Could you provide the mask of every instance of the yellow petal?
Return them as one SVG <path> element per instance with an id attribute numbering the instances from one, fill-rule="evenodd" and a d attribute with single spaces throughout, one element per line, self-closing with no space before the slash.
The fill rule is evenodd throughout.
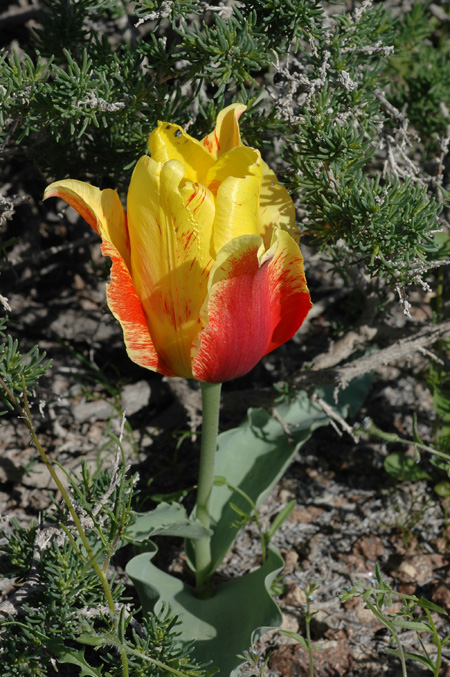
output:
<path id="1" fill-rule="evenodd" d="M 274 227 L 278 227 L 287 232 L 291 235 L 298 244 L 299 238 L 299 232 L 295 222 L 295 210 L 293 202 L 287 191 L 283 185 L 279 184 L 275 174 L 264 161 L 263 166 L 262 180 L 258 220 L 258 232 L 263 237 L 266 247 L 269 247 L 271 240 Z"/>
<path id="2" fill-rule="evenodd" d="M 258 150 L 242 146 L 233 149 L 224 155 L 216 162 L 208 173 L 207 184 L 211 191 L 216 194 L 216 211 L 214 223 L 214 252 L 218 252 L 227 242 L 242 235 L 259 234 L 258 224 L 259 204 L 259 199 L 262 171 L 262 161 Z"/>
<path id="3" fill-rule="evenodd" d="M 123 258 L 128 269 L 130 262 L 130 251 L 125 211 L 121 203 L 116 190 L 107 189 L 103 190 L 80 181 L 67 179 L 53 183 L 47 187 L 44 193 L 44 200 L 50 197 L 60 197 L 76 210 L 101 237 L 103 241 L 111 242 Z"/>
<path id="4" fill-rule="evenodd" d="M 192 377 L 190 358 L 190 346 L 201 327 L 200 309 L 206 295 L 209 271 L 213 262 L 210 254 L 214 208 L 214 196 L 202 185 L 183 180 L 184 168 L 178 160 L 172 160 L 163 165 L 146 156 L 139 160 L 132 177 L 128 197 L 128 213 L 132 260 L 133 281 L 143 305 L 146 314 L 151 336 L 158 353 L 169 370 L 179 376 Z"/>
<path id="5" fill-rule="evenodd" d="M 158 162 L 164 163 L 174 159 L 180 161 L 185 168 L 186 173 L 185 178 L 193 182 L 205 183 L 205 178 L 209 169 L 215 160 L 200 142 L 189 135 L 179 125 L 162 122 L 158 122 L 158 127 L 151 134 L 149 138 L 149 146 L 152 159 Z"/>
<path id="6" fill-rule="evenodd" d="M 204 138 L 202 142 L 204 146 L 215 159 L 234 148 L 242 145 L 240 134 L 238 121 L 240 116 L 246 109 L 246 105 L 238 102 L 227 107 L 220 112 L 217 117 L 215 130 Z"/>

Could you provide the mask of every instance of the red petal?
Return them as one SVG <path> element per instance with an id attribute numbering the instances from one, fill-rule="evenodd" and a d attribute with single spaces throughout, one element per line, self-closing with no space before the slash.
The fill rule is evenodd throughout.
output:
<path id="1" fill-rule="evenodd" d="M 220 279 L 212 284 L 208 306 L 208 324 L 199 336 L 193 361 L 193 373 L 196 379 L 212 383 L 226 381 L 243 375 L 250 371 L 264 355 L 291 338 L 301 325 L 312 305 L 303 272 L 303 260 L 298 246 L 290 236 L 281 231 L 281 240 L 269 256 L 264 256 L 261 264 L 257 253 L 262 240 L 257 236 L 244 236 L 236 239 L 221 250 L 230 249 L 228 256 L 212 274 L 216 273 Z"/>
<path id="2" fill-rule="evenodd" d="M 122 258 L 115 247 L 110 242 L 102 242 L 102 253 L 112 259 L 111 280 L 107 287 L 107 296 L 108 304 L 113 314 L 120 323 L 122 327 L 127 352 L 131 360 L 143 367 L 170 376 L 174 375 L 162 363 L 156 351 L 150 336 L 145 316 L 140 299 L 137 294 L 128 270 Z"/>

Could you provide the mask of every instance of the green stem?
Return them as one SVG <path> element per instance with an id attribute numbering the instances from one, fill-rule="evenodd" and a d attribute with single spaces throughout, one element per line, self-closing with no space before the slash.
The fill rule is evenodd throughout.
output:
<path id="1" fill-rule="evenodd" d="M 309 667 L 309 677 L 315 677 L 314 670 L 314 663 L 312 651 L 311 635 L 310 620 L 311 619 L 307 618 L 306 623 L 306 633 L 307 647 Z"/>
<path id="2" fill-rule="evenodd" d="M 435 309 L 437 322 L 442 322 L 444 318 L 443 307 L 444 279 L 444 266 L 440 266 L 437 276 L 436 295 L 435 299 L 436 304 Z M 438 357 L 439 361 L 436 368 L 437 373 L 434 385 L 442 383 L 443 378 L 441 362 L 443 355 L 444 342 L 441 338 L 436 345 Z M 433 430 L 433 440 L 435 446 L 439 446 L 441 425 L 442 419 L 441 415 L 436 412 Z M 433 388 L 433 396 L 434 394 L 435 387 Z"/>
<path id="3" fill-rule="evenodd" d="M 399 656 L 401 663 L 402 673 L 402 677 L 407 677 L 407 671 L 405 657 L 403 650 L 403 648 L 401 644 L 400 639 L 397 633 L 394 634 L 394 639 L 397 645 Z"/>
<path id="4" fill-rule="evenodd" d="M 395 433 L 386 433 L 378 428 L 371 422 L 368 427 L 361 427 L 354 430 L 354 434 L 372 434 L 387 442 L 395 442 L 407 446 L 413 445 L 419 449 L 428 452 L 433 455 L 442 458 L 448 462 L 450 459 L 450 455 L 435 448 L 420 442 L 413 441 L 408 439 L 401 438 Z"/>
<path id="5" fill-rule="evenodd" d="M 442 644 L 439 636 L 436 629 L 433 619 L 429 610 L 425 609 L 431 629 L 434 643 L 437 648 L 437 653 L 435 663 L 435 667 L 433 677 L 439 677 L 442 655 Z"/>
<path id="6" fill-rule="evenodd" d="M 209 503 L 214 480 L 214 470 L 219 418 L 221 384 L 201 383 L 203 414 L 200 464 L 195 514 L 204 527 L 209 528 L 210 522 Z M 210 536 L 202 539 L 195 539 L 194 544 L 196 576 L 196 585 L 198 590 L 204 588 L 211 573 L 211 559 Z"/>
<path id="7" fill-rule="evenodd" d="M 385 618 L 380 610 L 373 604 L 368 599 L 364 599 L 365 603 L 375 616 L 389 631 L 397 646 L 398 652 L 398 656 L 400 659 L 402 671 L 402 677 L 407 677 L 407 671 L 405 657 L 402 645 L 399 636 L 395 627 L 389 620 Z"/>

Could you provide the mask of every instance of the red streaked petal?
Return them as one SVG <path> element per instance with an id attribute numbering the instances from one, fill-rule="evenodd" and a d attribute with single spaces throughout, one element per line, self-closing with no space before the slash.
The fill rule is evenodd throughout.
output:
<path id="1" fill-rule="evenodd" d="M 271 309 L 273 331 L 270 343 L 267 347 L 266 354 L 280 346 L 294 336 L 303 323 L 313 304 L 312 304 L 304 273 L 303 258 L 298 244 L 286 231 L 276 228 L 273 234 L 271 247 L 265 256 L 270 256 L 273 249 L 275 252 L 268 266 L 269 285 L 271 296 L 270 310 Z"/>
<path id="2" fill-rule="evenodd" d="M 213 383 L 226 381 L 244 375 L 253 368 L 265 353 L 271 335 L 270 314 L 267 307 L 269 296 L 265 268 L 259 268 L 258 251 L 262 241 L 258 235 L 238 237 L 223 247 L 219 254 L 211 275 L 219 278 L 212 281 L 207 307 L 206 325 L 197 338 L 193 347 L 193 375 L 199 380 Z"/>
<path id="3" fill-rule="evenodd" d="M 131 360 L 141 366 L 168 376 L 173 376 L 172 372 L 163 365 L 157 353 L 150 336 L 143 308 L 134 286 L 129 272 L 122 258 L 116 248 L 111 243 L 106 242 L 102 243 L 102 253 L 112 259 L 111 278 L 110 282 L 107 286 L 107 299 L 109 308 L 122 327 L 127 352 Z"/>
<path id="4" fill-rule="evenodd" d="M 83 182 L 72 180 L 66 180 L 51 184 L 45 191 L 44 198 L 53 197 L 60 197 L 76 210 L 102 238 L 102 253 L 112 259 L 111 279 L 107 287 L 107 300 L 112 313 L 121 324 L 127 352 L 131 360 L 143 367 L 170 376 L 174 374 L 165 367 L 157 353 L 149 333 L 143 308 L 130 275 L 130 249 L 125 212 L 116 191 L 108 189 L 102 190 Z"/>
<path id="5" fill-rule="evenodd" d="M 213 263 L 211 255 L 211 237 L 214 215 L 214 198 L 204 186 L 184 180 L 184 167 L 178 160 L 172 160 L 162 165 L 145 156 L 137 163 L 131 181 L 128 196 L 128 208 L 129 228 L 132 256 L 132 277 L 135 288 L 142 302 L 152 340 L 163 362 L 174 374 L 187 378 L 192 378 L 190 350 L 193 341 L 202 327 L 199 317 L 200 311 L 207 293 L 209 273 Z"/>
<path id="6" fill-rule="evenodd" d="M 262 238 L 254 235 L 238 237 L 223 247 L 211 272 L 209 297 L 204 312 L 205 326 L 193 344 L 193 375 L 199 380 L 213 383 L 227 381 L 248 373 L 264 355 L 291 338 L 301 325 L 311 307 L 311 303 L 303 272 L 303 260 L 297 244 L 287 233 L 279 231 L 269 251 L 261 256 L 263 252 Z"/>
<path id="7" fill-rule="evenodd" d="M 126 214 L 116 190 L 108 189 L 103 190 L 82 181 L 68 179 L 53 183 L 47 187 L 44 193 L 44 200 L 50 197 L 59 197 L 76 210 L 89 225 L 99 234 L 103 241 L 111 242 L 121 255 L 129 268 L 130 262 L 130 247 L 127 226 Z"/>

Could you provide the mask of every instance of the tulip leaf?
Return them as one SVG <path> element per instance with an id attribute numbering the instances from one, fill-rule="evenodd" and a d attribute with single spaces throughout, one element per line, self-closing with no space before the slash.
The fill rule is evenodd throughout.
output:
<path id="1" fill-rule="evenodd" d="M 182 505 L 175 503 L 170 504 L 166 503 L 160 503 L 156 508 L 146 513 L 135 513 L 133 521 L 127 530 L 126 539 L 130 542 L 137 543 L 141 543 L 156 535 L 175 536 L 192 539 L 203 538 L 211 534 L 211 531 L 205 528 L 198 520 L 188 516 L 185 509 Z"/>
<path id="2" fill-rule="evenodd" d="M 443 232 L 438 232 L 433 235 L 434 244 L 438 246 L 438 251 L 433 253 L 433 260 L 443 260 L 450 257 L 450 234 Z"/>
<path id="3" fill-rule="evenodd" d="M 226 582 L 215 588 L 211 597 L 207 599 L 197 597 L 194 588 L 175 577 L 158 569 L 151 562 L 155 552 L 136 555 L 128 564 L 126 570 L 137 590 L 144 612 L 160 612 L 162 607 L 170 605 L 171 611 L 179 617 L 180 623 L 177 627 L 182 643 L 195 642 L 190 655 L 203 664 L 213 660 L 213 666 L 218 668 L 224 677 L 235 675 L 242 660 L 238 655 L 247 649 L 265 632 L 280 626 L 282 618 L 280 611 L 269 592 L 272 583 L 283 567 L 283 561 L 276 548 L 269 548 L 267 561 L 256 571 Z"/>
<path id="4" fill-rule="evenodd" d="M 294 455 L 311 436 L 314 430 L 329 423 L 329 418 L 317 401 L 303 393 L 294 402 L 276 408 L 276 417 L 268 410 L 263 408 L 249 409 L 247 420 L 240 426 L 219 435 L 215 471 L 217 476 L 226 478 L 227 482 L 240 490 L 259 507 L 278 482 L 291 462 Z M 248 512 L 248 500 L 220 480 L 213 488 L 210 503 L 211 525 L 213 532 L 211 543 L 213 570 L 217 568 L 232 545 L 242 525 L 236 522 L 236 509 Z M 336 404 L 333 387 L 316 389 L 315 395 L 320 398 L 340 416 L 344 418 L 357 412 L 368 392 L 372 379 L 370 373 L 353 380 L 349 386 L 340 392 Z M 193 557 L 192 544 L 187 541 L 186 546 L 188 560 L 192 567 Z"/>

